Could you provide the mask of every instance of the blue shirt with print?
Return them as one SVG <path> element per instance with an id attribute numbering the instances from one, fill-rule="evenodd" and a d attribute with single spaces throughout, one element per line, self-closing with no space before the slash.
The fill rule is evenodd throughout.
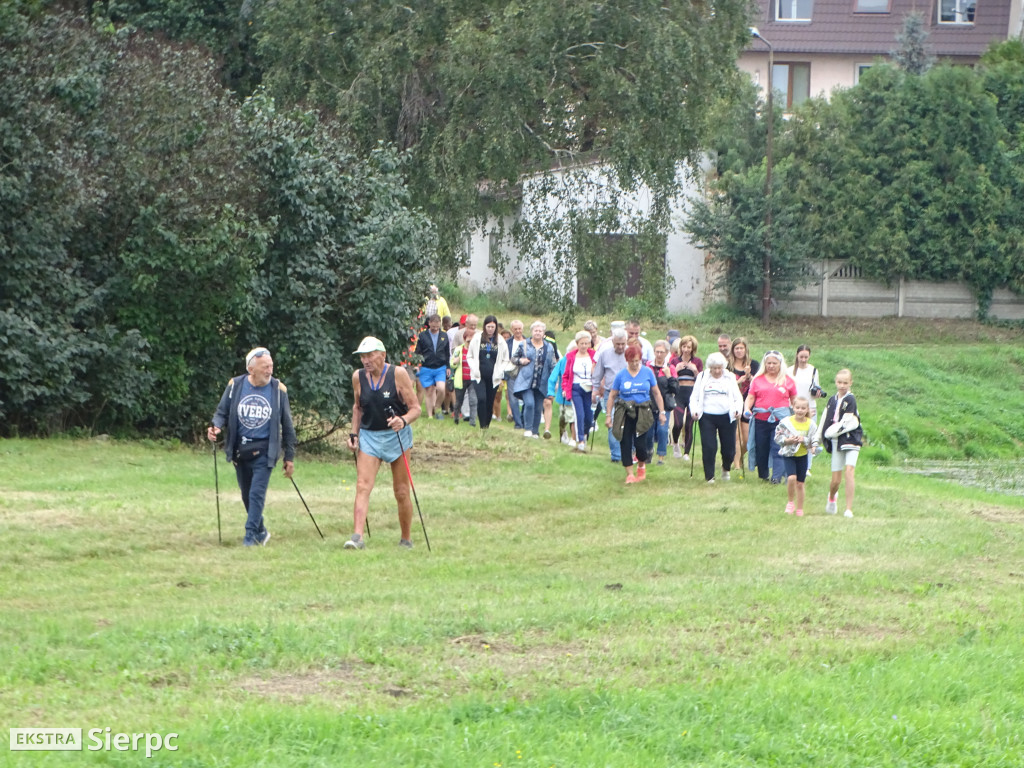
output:
<path id="1" fill-rule="evenodd" d="M 272 412 L 271 398 L 272 394 L 270 384 L 259 387 L 254 387 L 246 376 L 242 383 L 242 392 L 237 408 L 239 427 L 239 434 L 243 438 L 242 442 L 267 439 L 270 437 L 270 427 Z"/>
<path id="2" fill-rule="evenodd" d="M 648 367 L 642 367 L 635 377 L 631 375 L 627 367 L 616 375 L 611 388 L 617 392 L 619 399 L 641 403 L 650 399 L 652 389 L 657 387 L 657 382 L 653 372 Z"/>

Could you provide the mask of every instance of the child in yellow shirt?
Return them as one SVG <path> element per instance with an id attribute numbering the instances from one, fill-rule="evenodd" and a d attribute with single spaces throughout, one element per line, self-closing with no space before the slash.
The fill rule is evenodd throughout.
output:
<path id="1" fill-rule="evenodd" d="M 808 456 L 820 451 L 817 439 L 815 422 L 810 416 L 810 404 L 806 397 L 799 396 L 793 399 L 793 415 L 784 418 L 776 428 L 775 441 L 780 447 L 779 453 L 785 464 L 787 479 L 788 502 L 785 509 L 785 513 L 802 517 L 805 497 L 805 482 L 808 465 Z"/>

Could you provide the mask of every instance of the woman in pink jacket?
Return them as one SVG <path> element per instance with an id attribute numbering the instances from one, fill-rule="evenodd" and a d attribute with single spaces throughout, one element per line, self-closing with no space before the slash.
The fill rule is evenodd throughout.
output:
<path id="1" fill-rule="evenodd" d="M 590 332 L 583 330 L 575 335 L 576 349 L 567 354 L 564 374 L 562 380 L 562 389 L 565 399 L 572 402 L 576 421 L 577 449 L 583 453 L 586 449 L 586 437 L 592 429 L 593 413 L 591 407 L 593 383 L 592 376 L 594 367 L 595 353 L 591 347 L 592 339 Z"/>

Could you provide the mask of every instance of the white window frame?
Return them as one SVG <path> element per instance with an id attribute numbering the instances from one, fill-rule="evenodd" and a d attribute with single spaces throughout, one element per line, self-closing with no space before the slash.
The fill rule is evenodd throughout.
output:
<path id="1" fill-rule="evenodd" d="M 937 1 L 937 16 L 939 24 L 973 25 L 976 12 L 976 0 L 951 0 L 953 7 L 953 19 L 943 19 L 944 4 L 944 0 Z"/>
<path id="2" fill-rule="evenodd" d="M 806 22 L 812 20 L 814 0 L 775 0 L 775 20 L 782 22 Z M 799 6 L 803 1 L 809 5 L 806 17 L 797 15 L 799 12 Z M 790 16 L 783 16 L 783 9 L 787 9 L 794 15 Z M 968 0 L 961 0 L 965 2 Z"/>
<path id="3" fill-rule="evenodd" d="M 860 79 L 865 71 L 873 66 L 873 64 L 869 62 L 856 62 L 854 65 L 854 85 L 858 84 Z"/>
<path id="4" fill-rule="evenodd" d="M 891 13 L 892 0 L 885 0 L 885 7 L 882 9 L 872 9 L 859 7 L 859 0 L 854 0 L 854 14 L 886 14 Z"/>

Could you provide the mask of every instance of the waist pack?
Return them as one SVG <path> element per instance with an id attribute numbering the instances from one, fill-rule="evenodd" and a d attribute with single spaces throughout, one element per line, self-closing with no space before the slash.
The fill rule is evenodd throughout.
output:
<path id="1" fill-rule="evenodd" d="M 243 442 L 235 452 L 234 460 L 237 462 L 249 462 L 266 455 L 269 445 L 268 439 Z"/>

